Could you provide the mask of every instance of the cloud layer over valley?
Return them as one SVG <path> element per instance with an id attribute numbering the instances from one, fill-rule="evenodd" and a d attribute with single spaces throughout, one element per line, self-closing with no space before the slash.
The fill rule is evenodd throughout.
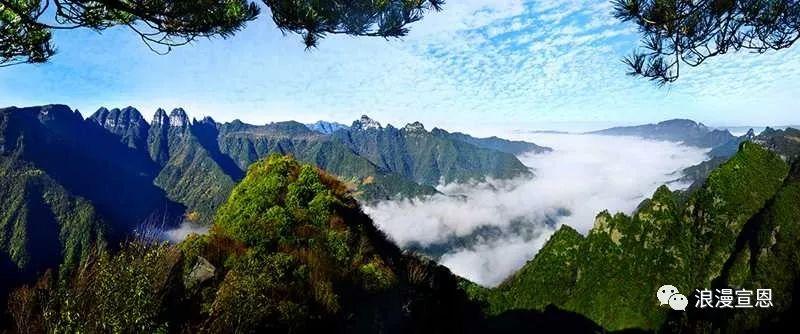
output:
<path id="1" fill-rule="evenodd" d="M 658 186 L 679 178 L 681 169 L 706 160 L 706 150 L 672 143 L 644 140 L 638 138 L 591 135 L 547 134 L 527 134 L 523 139 L 554 148 L 554 152 L 545 154 L 521 156 L 520 160 L 535 171 L 536 177 L 506 181 L 490 180 L 484 183 L 462 184 L 441 186 L 439 190 L 445 194 L 424 199 L 383 202 L 366 209 L 382 230 L 403 247 L 421 251 L 439 258 L 440 262 L 457 274 L 484 285 L 496 285 L 520 267 L 540 249 L 546 240 L 562 223 L 585 233 L 592 227 L 595 215 L 605 209 L 630 213 L 645 198 L 650 196 Z M 672 183 L 671 188 L 681 188 L 689 185 Z"/>

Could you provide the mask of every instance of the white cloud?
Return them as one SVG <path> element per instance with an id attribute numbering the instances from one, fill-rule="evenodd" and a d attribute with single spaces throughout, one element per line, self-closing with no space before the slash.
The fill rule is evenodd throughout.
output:
<path id="1" fill-rule="evenodd" d="M 461 30 L 472 29 L 479 27 L 485 26 L 495 21 L 519 15 L 523 13 L 525 9 L 525 4 L 520 0 L 463 0 L 459 1 L 446 1 L 443 12 L 439 13 L 430 13 L 420 22 L 411 27 L 411 37 L 413 38 Z"/>
<path id="2" fill-rule="evenodd" d="M 151 114 L 157 107 L 183 106 L 196 115 L 209 115 L 222 122 L 236 118 L 255 123 L 292 119 L 303 121 L 329 120 L 348 122 L 364 113 L 397 124 L 420 121 L 478 133 L 489 124 L 496 127 L 524 124 L 534 127 L 542 121 L 615 121 L 652 122 L 675 117 L 695 119 L 710 124 L 760 123 L 770 125 L 800 122 L 793 108 L 794 97 L 800 92 L 800 48 L 758 55 L 743 53 L 714 58 L 698 68 L 683 68 L 682 78 L 667 90 L 625 75 L 627 69 L 620 60 L 640 44 L 634 25 L 612 18 L 610 0 L 466 0 L 447 2 L 443 13 L 431 13 L 410 26 L 411 34 L 403 39 L 355 38 L 348 36 L 327 36 L 317 49 L 305 51 L 297 35 L 282 36 L 266 15 L 230 39 L 202 40 L 163 57 L 155 56 L 125 29 L 111 29 L 100 35 L 81 30 L 56 33 L 60 53 L 47 65 L 8 68 L 0 72 L 0 99 L 15 105 L 66 103 L 89 113 L 101 105 L 133 105 Z"/>
<path id="3" fill-rule="evenodd" d="M 194 234 L 204 234 L 208 232 L 209 228 L 210 227 L 184 221 L 179 227 L 174 229 L 165 231 L 164 235 L 166 239 L 172 242 L 179 242 L 185 240 L 189 235 Z"/>
<path id="4" fill-rule="evenodd" d="M 591 227 L 597 213 L 605 209 L 630 213 L 644 199 L 652 194 L 656 188 L 679 177 L 678 171 L 706 159 L 706 151 L 673 143 L 642 140 L 637 138 L 582 135 L 535 134 L 524 139 L 555 148 L 553 153 L 524 156 L 520 159 L 535 170 L 536 178 L 439 187 L 444 193 L 457 196 L 434 196 L 425 200 L 383 202 L 366 209 L 379 227 L 402 246 L 442 244 L 453 238 L 472 238 L 474 244 L 461 249 L 450 249 L 439 261 L 458 274 L 485 285 L 497 284 L 531 258 L 554 230 L 552 219 L 556 220 L 556 225 L 566 224 L 585 234 Z M 503 232 L 500 237 L 485 238 L 475 234 L 480 228 L 493 227 Z M 558 216 L 564 208 L 570 213 L 565 217 Z"/>

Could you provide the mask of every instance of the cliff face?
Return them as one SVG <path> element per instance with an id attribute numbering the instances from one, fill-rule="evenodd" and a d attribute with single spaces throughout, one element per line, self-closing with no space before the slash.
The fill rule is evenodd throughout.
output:
<path id="1" fill-rule="evenodd" d="M 134 149 L 140 150 L 147 148 L 147 139 L 150 126 L 144 119 L 139 111 L 132 107 L 128 107 L 121 109 L 115 108 L 111 110 L 105 108 L 101 108 L 88 118 L 107 130 L 112 133 L 120 137 L 122 142 Z"/>
<path id="2" fill-rule="evenodd" d="M 470 180 L 480 180 L 490 177 L 502 179 L 530 175 L 530 171 L 513 155 L 504 151 L 486 148 L 459 137 L 445 135 L 441 132 L 427 132 L 421 123 L 416 122 L 399 129 L 389 125 L 384 128 L 377 122 L 363 115 L 360 120 L 355 121 L 349 130 L 341 130 L 334 133 L 332 138 L 345 144 L 352 150 L 381 168 L 388 170 L 421 184 L 435 186 L 442 183 L 463 182 Z"/>
<path id="3" fill-rule="evenodd" d="M 183 208 L 166 197 L 164 191 L 152 184 L 160 168 L 149 157 L 140 150 L 132 148 L 118 136 L 101 127 L 94 119 L 84 120 L 80 114 L 60 105 L 25 108 L 9 108 L 0 110 L 2 121 L 0 137 L 3 155 L 29 164 L 41 170 L 70 193 L 88 200 L 112 226 L 109 230 L 110 236 L 123 237 L 147 222 L 168 225 L 173 224 L 181 215 Z"/>

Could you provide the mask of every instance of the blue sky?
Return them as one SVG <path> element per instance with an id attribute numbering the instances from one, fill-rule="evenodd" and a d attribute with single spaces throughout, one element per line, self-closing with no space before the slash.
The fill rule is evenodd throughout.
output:
<path id="1" fill-rule="evenodd" d="M 797 99 L 800 92 L 800 47 L 764 55 L 736 54 L 709 60 L 706 66 L 685 71 L 677 83 L 665 89 L 625 75 L 626 68 L 619 60 L 635 48 L 639 40 L 633 26 L 613 20 L 609 0 L 526 1 L 508 0 L 467 0 L 447 2 L 444 12 L 431 14 L 411 27 L 412 33 L 401 41 L 340 36 L 323 39 L 318 49 L 306 51 L 296 35 L 283 36 L 274 26 L 267 12 L 232 39 L 203 40 L 162 57 L 151 52 L 131 31 L 113 28 L 100 34 L 90 31 L 56 31 L 55 40 L 59 53 L 49 64 L 17 66 L 0 70 L 0 106 L 66 103 L 88 115 L 99 107 L 136 106 L 149 118 L 157 107 L 185 107 L 192 117 L 211 116 L 220 122 L 237 119 L 258 124 L 282 120 L 312 121 L 322 119 L 349 123 L 363 113 L 398 126 L 418 119 L 427 125 L 484 134 L 500 129 L 540 129 L 595 128 L 607 125 L 653 122 L 676 117 L 696 119 L 710 125 L 780 125 L 800 123 Z"/>

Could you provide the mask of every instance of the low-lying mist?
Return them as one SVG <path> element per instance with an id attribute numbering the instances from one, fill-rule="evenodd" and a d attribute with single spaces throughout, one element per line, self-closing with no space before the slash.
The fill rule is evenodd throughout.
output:
<path id="1" fill-rule="evenodd" d="M 402 247 L 420 251 L 436 258 L 455 273 L 485 286 L 494 286 L 518 269 L 540 249 L 552 233 L 563 223 L 585 234 L 592 227 L 596 214 L 605 209 L 631 213 L 642 200 L 650 196 L 660 185 L 667 184 L 673 189 L 683 188 L 689 185 L 671 182 L 679 177 L 682 169 L 696 164 L 706 159 L 706 150 L 668 142 L 653 141 L 636 138 L 592 135 L 550 134 L 530 134 L 522 139 L 554 148 L 552 153 L 519 156 L 520 160 L 534 170 L 535 177 L 501 181 L 495 180 L 480 183 L 444 185 L 438 188 L 443 194 L 419 200 L 386 201 L 366 208 L 378 226 Z"/>

